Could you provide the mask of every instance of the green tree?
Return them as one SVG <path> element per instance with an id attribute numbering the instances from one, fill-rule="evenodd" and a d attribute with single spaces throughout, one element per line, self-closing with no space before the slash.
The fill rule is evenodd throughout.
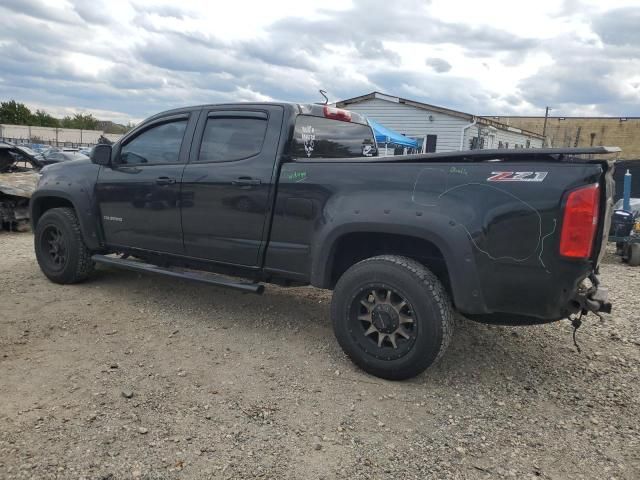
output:
<path id="1" fill-rule="evenodd" d="M 32 125 L 47 127 L 59 127 L 59 120 L 54 117 L 46 112 L 38 109 L 32 116 Z"/>
<path id="2" fill-rule="evenodd" d="M 75 114 L 72 120 L 73 128 L 81 129 L 86 130 L 93 130 L 97 128 L 98 120 L 91 114 L 85 114 L 79 113 Z"/>
<path id="3" fill-rule="evenodd" d="M 31 121 L 32 117 L 31 111 L 23 104 L 19 103 L 14 100 L 0 103 L 0 123 L 19 125 L 29 125 Z"/>
<path id="4" fill-rule="evenodd" d="M 111 121 L 104 121 L 100 127 L 105 133 L 114 134 L 123 134 L 127 132 L 128 128 L 124 125 L 115 123 Z"/>
<path id="5" fill-rule="evenodd" d="M 66 128 L 75 128 L 75 126 L 73 124 L 73 119 L 69 116 L 64 116 L 59 122 L 61 127 Z"/>
<path id="6" fill-rule="evenodd" d="M 45 111 L 39 109 L 32 113 L 26 105 L 12 100 L 4 102 L 0 102 L 0 123 L 19 125 L 27 125 L 51 127 L 58 127 L 74 129 L 93 130 L 97 130 L 101 122 L 89 113 L 78 113 L 71 116 L 67 115 L 61 119 L 57 119 Z M 124 125 L 113 124 L 114 133 L 124 133 L 135 126 L 131 123 L 125 127 Z"/>

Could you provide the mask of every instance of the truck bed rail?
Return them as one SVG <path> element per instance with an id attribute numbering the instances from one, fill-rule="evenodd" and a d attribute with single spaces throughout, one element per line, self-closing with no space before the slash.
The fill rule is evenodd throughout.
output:
<path id="1" fill-rule="evenodd" d="M 603 159 L 591 158 L 575 158 L 584 155 L 598 155 L 618 153 L 622 150 L 618 147 L 606 146 L 598 146 L 596 147 L 566 148 L 493 149 L 485 149 L 431 153 L 378 157 L 349 157 L 332 159 L 328 158 L 292 158 L 288 160 L 297 163 L 334 162 L 347 163 L 372 163 L 453 162 L 481 162 L 491 160 L 497 157 L 508 157 L 508 161 L 550 161 L 563 162 L 567 161 L 578 162 L 601 162 Z"/>

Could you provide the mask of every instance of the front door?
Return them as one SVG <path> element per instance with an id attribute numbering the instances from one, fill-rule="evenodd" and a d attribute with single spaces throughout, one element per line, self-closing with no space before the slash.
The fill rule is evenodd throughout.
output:
<path id="1" fill-rule="evenodd" d="M 196 131 L 189 163 L 185 169 L 182 186 L 183 205 L 182 212 L 185 252 L 188 256 L 212 260 L 223 263 L 253 267 L 258 265 L 261 250 L 264 246 L 264 239 L 270 210 L 275 159 L 277 154 L 284 110 L 278 106 L 247 106 L 213 108 L 202 113 Z"/>
<path id="2" fill-rule="evenodd" d="M 196 119 L 190 119 L 189 113 L 157 119 L 127 139 L 114 153 L 113 166 L 101 168 L 96 188 L 106 243 L 111 246 L 120 246 L 176 254 L 184 254 L 180 212 L 181 205 L 180 184 Z"/>

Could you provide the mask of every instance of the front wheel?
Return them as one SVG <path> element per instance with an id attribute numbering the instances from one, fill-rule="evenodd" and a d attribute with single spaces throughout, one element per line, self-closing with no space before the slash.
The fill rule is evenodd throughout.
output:
<path id="1" fill-rule="evenodd" d="M 53 282 L 63 284 L 77 283 L 87 278 L 93 270 L 94 264 L 91 259 L 91 253 L 84 243 L 78 220 L 73 209 L 69 208 L 54 208 L 45 212 L 39 220 L 35 229 L 34 242 L 35 252 L 38 263 L 43 273 Z"/>
<path id="2" fill-rule="evenodd" d="M 409 258 L 398 256 L 384 255 L 364 260 L 351 267 L 340 279 L 335 288 L 331 307 L 334 330 L 337 339 L 346 354 L 362 369 L 378 377 L 394 380 L 408 379 L 420 373 L 440 358 L 446 349 L 452 336 L 454 323 L 452 306 L 446 291 L 436 276 L 420 263 Z"/>

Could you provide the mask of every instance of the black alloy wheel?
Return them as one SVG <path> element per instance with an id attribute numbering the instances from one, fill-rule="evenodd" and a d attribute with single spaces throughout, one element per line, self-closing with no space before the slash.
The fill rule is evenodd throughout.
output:
<path id="1" fill-rule="evenodd" d="M 53 282 L 63 284 L 77 283 L 86 279 L 93 272 L 94 264 L 91 258 L 91 252 L 85 244 L 78 219 L 73 209 L 66 207 L 58 207 L 46 211 L 37 221 L 34 234 L 34 244 L 37 261 L 43 273 Z"/>
<path id="2" fill-rule="evenodd" d="M 352 361 L 367 372 L 382 378 L 397 380 L 410 378 L 418 374 L 441 358 L 449 343 L 453 333 L 454 322 L 453 309 L 448 294 L 439 279 L 426 267 L 414 259 L 393 255 L 382 255 L 364 260 L 350 267 L 339 279 L 334 289 L 331 310 L 335 335 L 342 348 Z"/>
<path id="3" fill-rule="evenodd" d="M 357 293 L 352 304 L 350 319 L 353 325 L 350 330 L 355 340 L 363 350 L 371 354 L 377 358 L 391 360 L 405 355 L 414 345 L 418 327 L 413 317 L 413 312 L 410 304 L 400 293 L 389 286 L 384 284 L 374 284 L 370 287 L 365 287 Z"/>
<path id="4" fill-rule="evenodd" d="M 44 230 L 40 238 L 40 249 L 44 254 L 42 259 L 50 269 L 58 271 L 63 269 L 68 259 L 67 249 L 68 250 L 63 233 L 57 225 L 48 225 Z"/>

